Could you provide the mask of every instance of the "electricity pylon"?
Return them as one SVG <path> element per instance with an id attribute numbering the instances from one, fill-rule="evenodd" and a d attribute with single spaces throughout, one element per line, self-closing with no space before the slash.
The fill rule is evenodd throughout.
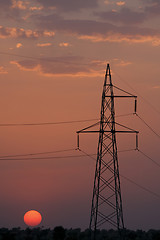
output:
<path id="1" fill-rule="evenodd" d="M 130 128 L 126 127 L 121 124 L 116 123 L 115 118 L 115 106 L 114 99 L 118 97 L 131 97 L 135 98 L 135 112 L 136 114 L 137 102 L 137 97 L 117 87 L 114 86 L 113 87 L 109 63 L 107 66 L 103 89 L 102 96 L 102 100 L 100 116 L 100 121 L 97 123 L 78 131 L 78 150 L 79 148 L 79 133 L 99 133 L 99 139 L 98 144 L 96 165 L 94 183 L 92 201 L 90 221 L 89 229 L 93 231 L 93 238 L 96 239 L 96 230 L 106 223 L 111 226 L 117 228 L 120 234 L 120 238 L 123 239 L 121 233 L 124 229 L 124 225 L 122 205 L 122 201 L 119 169 L 117 148 L 116 133 L 136 133 L 136 150 L 138 147 L 138 143 L 137 136 L 138 132 Z M 113 89 L 116 88 L 126 94 L 124 96 L 118 95 L 115 96 Z M 88 130 L 92 128 L 98 124 L 100 124 L 100 130 Z M 123 130 L 116 130 L 116 125 L 120 126 Z"/>

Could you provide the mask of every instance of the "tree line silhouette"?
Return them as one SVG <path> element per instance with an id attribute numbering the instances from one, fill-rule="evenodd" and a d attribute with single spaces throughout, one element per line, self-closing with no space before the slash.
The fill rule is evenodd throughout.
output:
<path id="1" fill-rule="evenodd" d="M 0 240 L 90 240 L 90 233 L 89 229 L 87 229 L 83 231 L 79 228 L 75 229 L 66 229 L 61 226 L 58 226 L 53 229 L 47 228 L 49 229 L 37 228 L 27 228 L 24 230 L 20 228 L 14 228 L 10 229 L 6 228 L 1 228 L 0 231 Z M 146 231 L 141 230 L 137 230 L 135 231 L 126 229 L 125 234 L 125 240 L 160 240 L 160 230 L 153 230 L 153 229 Z M 97 230 L 96 240 L 119 240 L 119 236 L 118 231 L 110 229 L 111 230 Z"/>

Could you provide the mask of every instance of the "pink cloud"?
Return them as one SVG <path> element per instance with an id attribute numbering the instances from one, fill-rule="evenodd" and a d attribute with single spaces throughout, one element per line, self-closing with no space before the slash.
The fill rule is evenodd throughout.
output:
<path id="1" fill-rule="evenodd" d="M 107 35 L 106 36 L 101 34 L 89 35 L 83 35 L 79 36 L 79 39 L 88 40 L 94 42 L 119 42 L 117 43 L 126 42 L 131 44 L 136 43 L 150 43 L 154 46 L 159 46 L 160 44 L 160 36 L 153 36 L 147 35 L 149 36 L 144 36 L 139 34 L 135 35 L 132 35 L 118 34 L 111 33 Z"/>
<path id="2" fill-rule="evenodd" d="M 2 66 L 0 66 L 0 74 L 7 74 L 8 73 L 6 69 Z"/>
<path id="3" fill-rule="evenodd" d="M 70 46 L 70 44 L 66 42 L 59 43 L 59 46 L 62 47 L 66 47 Z"/>
<path id="4" fill-rule="evenodd" d="M 12 0 L 12 8 L 17 8 L 21 10 L 26 10 L 29 3 L 29 2 L 26 1 L 26 2 L 20 0 L 16 1 L 18 0 Z"/>
<path id="5" fill-rule="evenodd" d="M 16 48 L 21 48 L 23 45 L 21 43 L 17 43 L 16 46 Z"/>
<path id="6" fill-rule="evenodd" d="M 37 46 L 40 47 L 47 47 L 52 45 L 52 43 L 37 43 Z"/>
<path id="7" fill-rule="evenodd" d="M 39 11 L 43 9 L 43 6 L 33 6 L 29 8 L 31 11 Z"/>
<path id="8" fill-rule="evenodd" d="M 160 89 L 160 85 L 156 85 L 158 86 L 154 86 L 153 89 Z"/>
<path id="9" fill-rule="evenodd" d="M 116 5 L 121 6 L 125 5 L 125 1 L 120 1 L 116 2 Z"/>
<path id="10" fill-rule="evenodd" d="M 30 29 L 24 30 L 26 29 L 20 28 L 13 28 L 0 26 L 0 37 L 1 39 L 10 38 L 32 38 L 47 37 L 51 37 L 55 35 L 56 34 L 52 31 L 34 31 Z"/>

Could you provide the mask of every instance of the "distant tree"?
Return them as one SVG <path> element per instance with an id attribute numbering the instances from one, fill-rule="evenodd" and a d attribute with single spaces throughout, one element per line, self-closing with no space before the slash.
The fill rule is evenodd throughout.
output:
<path id="1" fill-rule="evenodd" d="M 24 230 L 19 229 L 21 228 L 12 228 L 11 230 L 6 228 L 0 228 L 0 240 L 90 240 L 91 233 L 94 234 L 88 229 L 87 229 L 83 231 L 82 232 L 80 228 L 75 229 L 69 228 L 71 229 L 65 229 L 61 226 L 58 226 L 53 229 L 31 228 L 27 228 Z M 125 232 L 125 240 L 160 240 L 160 230 L 157 230 L 151 229 L 146 232 L 141 230 L 137 230 L 135 231 L 126 229 Z M 119 240 L 119 235 L 118 231 L 112 229 L 108 230 L 102 229 L 104 230 L 97 230 L 96 240 Z"/>
<path id="2" fill-rule="evenodd" d="M 7 233 L 3 235 L 2 240 L 14 240 L 15 238 L 13 234 L 9 232 L 7 232 Z"/>
<path id="3" fill-rule="evenodd" d="M 70 229 L 66 231 L 66 236 L 65 240 L 79 240 L 80 238 L 81 229 L 79 228 L 75 229 Z"/>
<path id="4" fill-rule="evenodd" d="M 160 231 L 155 231 L 157 232 L 154 232 L 153 237 L 152 235 L 152 240 L 160 240 Z"/>
<path id="5" fill-rule="evenodd" d="M 66 233 L 65 229 L 61 226 L 58 226 L 54 228 L 53 233 L 53 240 L 64 240 L 65 238 Z"/>
<path id="6" fill-rule="evenodd" d="M 137 235 L 136 232 L 133 231 L 129 231 L 127 235 L 127 239 L 130 240 L 136 240 Z"/>

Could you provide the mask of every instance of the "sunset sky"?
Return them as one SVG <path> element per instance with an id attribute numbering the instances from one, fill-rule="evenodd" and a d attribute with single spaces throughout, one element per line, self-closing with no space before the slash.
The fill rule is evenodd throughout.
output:
<path id="1" fill-rule="evenodd" d="M 75 121 L 91 119 L 98 119 L 100 115 L 101 97 L 106 65 L 110 62 L 113 84 L 133 94 L 138 96 L 138 113 L 157 134 L 157 136 L 135 115 L 116 118 L 118 122 L 139 131 L 139 149 L 157 162 L 151 161 L 138 151 L 120 152 L 119 157 L 120 174 L 153 192 L 159 195 L 159 197 L 140 188 L 122 177 L 121 183 L 125 226 L 130 229 L 160 229 L 160 190 L 159 186 L 160 178 L 160 161 L 159 157 L 160 153 L 159 143 L 160 101 L 160 0 L 129 0 L 123 1 L 108 0 L 0 0 L 0 93 L 0 124 L 37 123 Z M 87 228 L 89 223 L 95 163 L 90 157 L 78 157 L 84 153 L 76 151 L 76 131 L 81 129 L 97 121 L 63 124 L 32 126 L 0 126 L 0 217 L 0 227 L 26 227 L 23 221 L 23 216 L 26 211 L 33 209 L 39 211 L 42 215 L 43 220 L 40 226 L 53 228 L 58 225 L 62 225 L 68 228 Z M 96 154 L 98 135 L 80 135 L 80 148 L 89 154 Z M 116 103 L 116 116 L 134 112 L 134 100 L 119 99 Z M 117 137 L 119 151 L 135 149 L 135 136 L 126 134 Z M 52 154 L 30 156 L 44 159 L 30 159 L 23 161 L 24 155 L 16 160 L 4 160 L 3 156 L 58 151 L 67 150 L 66 151 Z M 58 158 L 48 159 L 53 156 Z"/>

